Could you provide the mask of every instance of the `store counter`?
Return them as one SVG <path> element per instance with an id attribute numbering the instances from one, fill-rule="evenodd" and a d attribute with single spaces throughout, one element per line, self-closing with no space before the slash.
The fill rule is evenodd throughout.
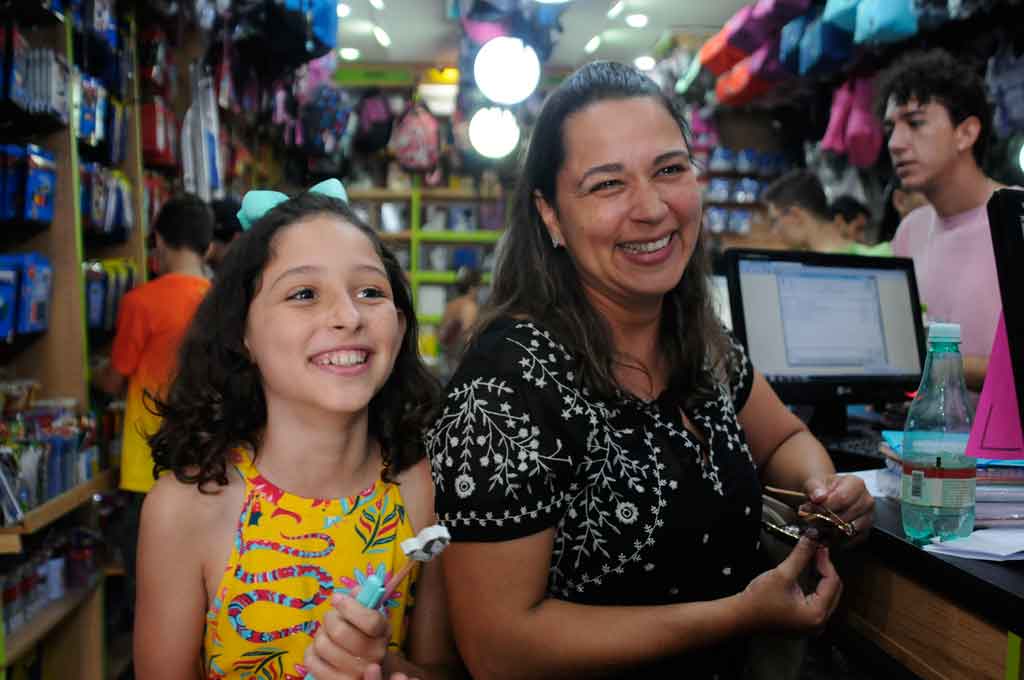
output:
<path id="1" fill-rule="evenodd" d="M 1004 680 L 1024 680 L 1021 665 L 1021 637 L 1024 633 L 1024 562 L 997 562 L 962 559 L 928 553 L 911 543 L 902 532 L 899 502 L 877 498 L 874 530 L 866 544 L 839 558 L 845 588 L 842 605 L 834 620 L 840 630 L 870 641 L 905 668 L 924 678 L 962 678 Z"/>

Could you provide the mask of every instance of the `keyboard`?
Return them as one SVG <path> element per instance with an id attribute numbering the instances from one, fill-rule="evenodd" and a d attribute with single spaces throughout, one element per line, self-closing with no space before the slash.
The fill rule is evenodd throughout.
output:
<path id="1" fill-rule="evenodd" d="M 837 468 L 858 469 L 883 467 L 886 457 L 880 452 L 879 447 L 882 439 L 879 433 L 872 431 L 862 431 L 852 434 L 837 436 L 819 436 L 819 440 L 833 458 Z"/>

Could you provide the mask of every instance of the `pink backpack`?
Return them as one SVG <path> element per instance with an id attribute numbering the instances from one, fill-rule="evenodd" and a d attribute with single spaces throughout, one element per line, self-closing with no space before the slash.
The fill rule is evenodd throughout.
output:
<path id="1" fill-rule="evenodd" d="M 846 81 L 834 92 L 827 129 L 823 138 L 820 143 L 820 150 L 829 151 L 839 155 L 845 154 L 847 150 L 846 141 L 846 134 L 853 98 L 853 89 L 851 81 Z"/>
<path id="2" fill-rule="evenodd" d="M 850 162 L 858 167 L 864 168 L 871 167 L 876 161 L 882 148 L 884 136 L 880 123 L 872 111 L 873 89 L 873 80 L 869 77 L 856 79 L 852 86 L 853 92 L 851 108 L 845 134 L 845 142 Z"/>
<path id="3" fill-rule="evenodd" d="M 440 138 L 438 122 L 424 105 L 416 103 L 400 118 L 389 143 L 389 148 L 393 152 L 402 168 L 410 172 L 430 172 L 436 167 L 440 153 Z"/>

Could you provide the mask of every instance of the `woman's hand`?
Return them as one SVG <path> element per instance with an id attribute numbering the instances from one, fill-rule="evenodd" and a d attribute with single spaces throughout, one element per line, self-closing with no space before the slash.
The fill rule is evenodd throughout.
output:
<path id="1" fill-rule="evenodd" d="M 385 657 L 390 636 L 390 628 L 387 619 L 379 612 L 363 606 L 350 597 L 336 593 L 331 600 L 332 607 L 328 609 L 321 625 L 305 654 L 304 663 L 308 672 L 317 680 L 379 680 L 382 676 L 381 666 Z M 406 679 L 392 676 L 392 680 L 402 680 Z"/>
<path id="2" fill-rule="evenodd" d="M 854 475 L 833 475 L 822 478 L 811 477 L 804 483 L 804 491 L 813 504 L 827 508 L 853 527 L 855 533 L 847 544 L 864 540 L 869 534 L 872 526 L 875 501 L 868 491 L 862 479 Z"/>
<path id="3" fill-rule="evenodd" d="M 806 536 L 801 538 L 788 557 L 775 568 L 761 574 L 751 581 L 740 596 L 750 609 L 747 620 L 757 629 L 779 629 L 799 631 L 819 631 L 825 624 L 838 604 L 842 590 L 842 583 L 829 558 L 828 548 L 821 546 Z M 813 593 L 805 594 L 799 582 L 800 575 L 813 561 L 820 578 Z"/>

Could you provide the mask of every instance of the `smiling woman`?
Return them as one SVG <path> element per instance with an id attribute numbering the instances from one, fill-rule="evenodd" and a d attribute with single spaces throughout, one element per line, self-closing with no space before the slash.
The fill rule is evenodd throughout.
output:
<path id="1" fill-rule="evenodd" d="M 869 527 L 872 502 L 859 480 L 837 481 L 826 453 L 753 369 L 743 350 L 714 319 L 707 256 L 700 233 L 701 204 L 684 121 L 652 81 L 631 66 L 595 61 L 570 76 L 545 101 L 530 139 L 496 268 L 491 299 L 447 391 L 444 408 L 425 437 L 435 480 L 438 512 L 453 537 L 442 561 L 457 644 L 473 677 L 711 677 L 741 677 L 746 663 L 748 634 L 761 629 L 807 630 L 823 624 L 838 601 L 840 586 L 826 550 L 804 540 L 778 568 L 757 575 L 761 504 L 759 480 L 799 489 L 845 522 L 860 518 L 857 527 Z M 794 579 L 813 560 L 822 577 L 816 592 L 805 598 Z"/>

